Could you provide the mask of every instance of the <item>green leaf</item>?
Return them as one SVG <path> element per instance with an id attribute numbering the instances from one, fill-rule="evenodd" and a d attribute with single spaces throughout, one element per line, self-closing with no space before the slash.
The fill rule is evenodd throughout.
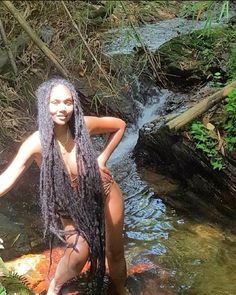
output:
<path id="1" fill-rule="evenodd" d="M 5 287 L 0 283 L 0 295 L 7 295 Z"/>

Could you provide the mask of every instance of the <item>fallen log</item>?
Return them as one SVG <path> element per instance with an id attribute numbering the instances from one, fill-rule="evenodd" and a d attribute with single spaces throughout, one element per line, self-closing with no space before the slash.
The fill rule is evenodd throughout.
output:
<path id="1" fill-rule="evenodd" d="M 169 121 L 166 125 L 170 130 L 177 130 L 181 128 L 196 118 L 200 115 L 201 115 L 215 105 L 225 98 L 232 89 L 232 88 L 236 87 L 236 80 L 234 81 L 215 93 L 206 98 L 175 118 L 174 119 Z"/>

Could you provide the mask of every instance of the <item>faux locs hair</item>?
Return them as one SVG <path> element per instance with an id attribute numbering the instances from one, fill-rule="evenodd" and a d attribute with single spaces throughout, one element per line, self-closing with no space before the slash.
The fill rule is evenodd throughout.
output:
<path id="1" fill-rule="evenodd" d="M 105 269 L 105 240 L 104 221 L 103 198 L 103 190 L 99 171 L 94 149 L 93 149 L 85 124 L 77 92 L 71 83 L 61 78 L 54 78 L 41 84 L 36 92 L 38 103 L 38 125 L 42 149 L 42 161 L 40 175 L 40 199 L 45 228 L 45 235 L 51 232 L 55 234 L 58 238 L 65 242 L 64 236 L 71 233 L 65 232 L 62 227 L 59 215 L 61 209 L 74 221 L 77 236 L 81 235 L 88 243 L 90 254 L 90 272 L 97 280 L 99 286 L 103 280 Z M 54 134 L 54 123 L 49 112 L 49 101 L 52 88 L 58 85 L 63 85 L 69 89 L 72 95 L 74 110 L 71 118 L 69 122 L 69 127 L 74 139 L 76 147 L 77 174 L 77 187 L 73 189 L 69 175 L 65 167 L 59 147 Z"/>

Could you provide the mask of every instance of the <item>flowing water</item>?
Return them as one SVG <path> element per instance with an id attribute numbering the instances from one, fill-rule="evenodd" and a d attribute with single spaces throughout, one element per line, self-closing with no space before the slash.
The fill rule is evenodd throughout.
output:
<path id="1" fill-rule="evenodd" d="M 144 107 L 142 115 L 139 120 L 137 126 L 128 128 L 122 142 L 111 159 L 110 166 L 123 191 L 125 199 L 125 220 L 126 254 L 128 266 L 141 269 L 128 279 L 128 285 L 132 294 L 164 294 L 231 295 L 236 294 L 236 282 L 235 278 L 236 260 L 236 236 L 214 224 L 209 224 L 199 216 L 184 216 L 165 204 L 155 191 L 155 187 L 161 186 L 164 179 L 164 190 L 169 190 L 172 183 L 157 175 L 153 178 L 153 173 L 147 169 L 142 169 L 142 173 L 138 172 L 135 162 L 132 158 L 132 150 L 137 140 L 138 130 L 145 122 L 149 121 L 158 114 L 169 92 L 163 91 L 155 104 L 155 100 Z"/>
<path id="2" fill-rule="evenodd" d="M 157 24 L 148 24 L 141 27 L 134 28 L 135 30 L 130 27 L 125 27 L 121 29 L 115 29 L 109 30 L 106 34 L 106 43 L 104 49 L 105 53 L 110 56 L 118 54 L 128 54 L 132 53 L 135 48 L 144 44 L 149 51 L 153 52 L 164 43 L 179 35 L 181 33 L 186 34 L 196 30 L 204 28 L 206 22 L 202 21 L 196 21 L 178 18 L 171 19 L 162 21 Z M 212 21 L 212 26 L 216 26 L 218 24 Z"/>
<path id="3" fill-rule="evenodd" d="M 123 140 L 109 161 L 109 166 L 112 171 L 124 194 L 125 202 L 125 251 L 129 272 L 128 287 L 132 295 L 160 295 L 167 294 L 210 295 L 236 295 L 235 271 L 236 267 L 236 236 L 228 231 L 215 224 L 210 224 L 203 220 L 201 216 L 184 215 L 164 203 L 163 196 L 157 188 L 161 187 L 163 194 L 176 188 L 175 182 L 148 169 L 138 169 L 132 156 L 132 152 L 138 137 L 138 132 L 143 124 L 151 120 L 160 113 L 163 105 L 171 93 L 163 89 L 144 106 L 140 102 L 141 115 L 136 125 L 128 127 Z M 41 223 L 38 217 L 38 208 L 33 202 L 30 189 L 28 189 L 28 195 L 16 188 L 8 200 L 1 200 L 0 209 L 0 234 L 6 245 L 8 240 L 9 249 L 2 253 L 6 261 L 12 257 L 29 252 L 34 246 L 38 244 L 39 230 Z M 161 44 L 178 34 L 189 29 L 189 22 L 174 20 L 162 22 L 158 31 L 154 30 L 154 26 L 148 28 L 147 33 L 149 37 L 150 49 L 154 50 Z M 118 46 L 121 53 L 120 44 L 125 41 L 119 38 L 109 50 L 111 54 L 115 54 Z M 130 52 L 137 44 L 132 41 L 124 49 L 125 53 Z M 25 184 L 27 188 L 31 182 L 29 175 Z M 12 239 L 8 238 L 11 232 Z M 157 44 L 152 44 L 155 39 Z"/>
<path id="4" fill-rule="evenodd" d="M 209 295 L 236 295 L 236 236 L 218 225 L 209 223 L 201 216 L 194 215 L 190 213 L 185 215 L 166 205 L 162 197 L 170 191 L 178 189 L 174 181 L 163 176 L 155 173 L 149 169 L 138 169 L 132 156 L 132 150 L 138 138 L 138 131 L 144 123 L 151 120 L 160 113 L 164 102 L 168 99 L 170 92 L 162 90 L 156 97 L 152 97 L 149 103 L 143 107 L 143 111 L 136 126 L 129 127 L 122 142 L 115 152 L 110 162 L 110 166 L 123 191 L 125 199 L 125 219 L 126 253 L 128 266 L 135 271 L 128 281 L 128 285 L 131 293 L 136 295 L 174 294 Z M 147 48 L 153 52 L 161 45 L 181 33 L 187 33 L 203 27 L 204 23 L 191 21 L 176 18 L 136 29 L 139 36 Z M 111 30 L 112 39 L 108 40 L 104 50 L 108 56 L 124 54 L 131 54 L 140 43 L 132 29 L 126 27 L 122 30 Z"/>
<path id="5" fill-rule="evenodd" d="M 110 159 L 109 166 L 121 187 L 124 194 L 125 202 L 125 251 L 129 272 L 128 287 L 132 295 L 166 295 L 177 294 L 200 295 L 232 295 L 236 294 L 235 270 L 236 266 L 236 236 L 214 224 L 209 224 L 199 216 L 183 215 L 164 203 L 156 188 L 162 187 L 163 193 L 177 189 L 174 181 L 167 179 L 163 176 L 155 174 L 147 168 L 138 170 L 132 155 L 132 151 L 138 138 L 138 130 L 146 122 L 158 115 L 165 101 L 171 93 L 166 90 L 162 90 L 159 95 L 155 97 L 146 105 L 142 107 L 142 113 L 136 126 L 132 126 L 128 128 L 122 142 Z M 6 203 L 1 200 L 0 213 L 10 217 L 10 221 L 0 225 L 0 237 L 4 238 L 5 246 L 10 231 L 14 230 L 14 236 L 9 243 L 9 248 L 5 252 L 5 261 L 16 255 L 10 251 L 21 249 L 22 254 L 29 252 L 33 247 L 35 236 L 39 237 L 39 226 L 41 225 L 34 199 L 28 195 L 18 201 L 13 190 L 13 194 Z M 14 192 L 19 198 L 19 191 Z M 20 269 L 24 268 L 25 264 L 21 264 Z M 5 236 L 1 236 L 3 232 L 7 232 Z M 29 186 L 28 182 L 24 185 Z"/>

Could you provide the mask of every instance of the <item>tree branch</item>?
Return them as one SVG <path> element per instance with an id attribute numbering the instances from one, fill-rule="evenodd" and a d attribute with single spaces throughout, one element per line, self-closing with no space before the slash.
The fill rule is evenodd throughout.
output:
<path id="1" fill-rule="evenodd" d="M 81 32 L 73 18 L 64 2 L 65 1 L 61 1 L 62 4 L 66 12 L 71 20 L 74 27 L 78 33 L 82 41 L 87 49 L 89 53 L 92 57 L 99 69 L 101 71 L 105 78 L 107 82 L 114 94 L 116 94 L 116 92 L 108 78 L 106 73 L 104 69 L 103 69 L 93 53 L 90 48 L 88 44 L 84 38 Z"/>
<path id="2" fill-rule="evenodd" d="M 21 14 L 14 6 L 11 2 L 11 1 L 2 0 L 2 4 L 8 9 L 24 30 L 30 37 L 32 40 L 38 47 L 51 61 L 64 77 L 68 78 L 69 74 L 68 72 L 59 59 L 46 45 L 37 35 L 24 18 Z"/>
<path id="3" fill-rule="evenodd" d="M 17 67 L 15 61 L 14 57 L 12 52 L 8 41 L 6 35 L 3 24 L 1 18 L 0 20 L 0 31 L 4 45 L 6 49 L 11 65 L 15 75 L 19 74 L 18 73 Z"/>

